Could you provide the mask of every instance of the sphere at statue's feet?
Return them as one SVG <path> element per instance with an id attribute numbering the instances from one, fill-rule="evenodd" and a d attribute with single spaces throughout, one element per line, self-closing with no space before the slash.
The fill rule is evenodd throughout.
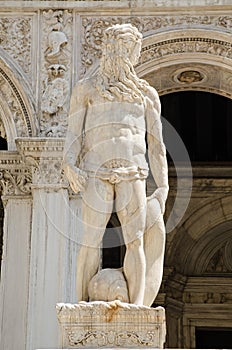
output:
<path id="1" fill-rule="evenodd" d="M 89 301 L 104 301 L 109 302 L 107 301 L 119 300 L 128 303 L 129 301 L 128 290 L 127 285 L 122 269 L 113 269 L 107 268 L 109 269 L 103 269 L 98 272 L 91 280 L 88 287 Z"/>

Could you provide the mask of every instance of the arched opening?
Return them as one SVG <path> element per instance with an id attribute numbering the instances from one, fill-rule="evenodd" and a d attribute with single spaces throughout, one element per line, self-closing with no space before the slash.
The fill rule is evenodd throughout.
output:
<path id="1" fill-rule="evenodd" d="M 168 94 L 161 96 L 162 110 L 162 114 L 172 125 L 176 130 L 182 139 L 188 151 L 191 161 L 196 163 L 201 162 L 211 163 L 228 162 L 232 160 L 232 145 L 231 141 L 232 137 L 232 100 L 228 98 L 213 93 L 198 91 L 183 91 Z M 164 139 L 165 137 L 165 128 L 164 130 Z M 184 159 L 175 159 L 181 161 Z"/>

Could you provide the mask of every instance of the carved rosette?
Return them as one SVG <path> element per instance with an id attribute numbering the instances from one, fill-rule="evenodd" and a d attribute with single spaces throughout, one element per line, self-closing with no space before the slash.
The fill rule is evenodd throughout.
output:
<path id="1" fill-rule="evenodd" d="M 42 27 L 43 32 L 42 45 L 42 53 L 43 51 L 41 66 L 42 64 L 41 85 L 41 122 L 40 126 L 41 136 L 58 137 L 64 136 L 66 131 L 70 92 L 71 70 L 72 44 L 72 23 L 73 21 L 72 12 L 67 10 L 51 10 L 51 9 L 42 13 L 43 24 Z"/>
<path id="2" fill-rule="evenodd" d="M 125 16 L 105 17 L 101 16 L 101 18 L 95 17 L 82 17 L 82 32 L 81 36 L 82 46 L 81 56 L 82 66 L 81 75 L 83 76 L 101 56 L 101 46 L 104 29 L 114 24 L 130 23 L 138 28 L 140 32 L 145 33 L 153 31 L 158 31 L 165 28 L 169 28 L 176 29 L 185 27 L 186 28 L 197 28 L 206 29 L 210 27 L 218 28 L 222 32 L 232 32 L 232 16 L 225 16 L 205 15 L 201 16 L 197 15 L 193 16 L 189 15 L 181 15 L 173 16 L 151 16 L 131 17 Z M 196 47 L 197 43 L 190 43 L 190 46 L 185 43 L 183 45 L 176 43 L 167 43 L 171 50 L 168 50 L 164 45 L 161 49 L 158 44 L 157 47 L 153 52 L 146 53 L 146 57 L 143 56 L 142 61 L 145 62 L 150 54 L 153 57 L 161 57 L 166 53 L 171 54 L 176 51 L 179 53 L 184 51 L 191 52 L 195 49 L 199 52 L 207 52 L 232 58 L 230 48 L 221 51 L 218 47 L 218 42 L 198 42 L 197 50 Z"/>
<path id="3" fill-rule="evenodd" d="M 165 336 L 166 332 L 165 325 L 165 313 L 163 308 L 159 307 L 154 309 L 147 307 L 113 301 L 114 302 L 82 302 L 78 304 L 57 304 L 57 315 L 62 329 L 63 337 L 63 347 L 75 349 L 78 348 L 104 348 L 121 347 L 125 348 L 129 347 L 138 348 L 162 348 L 165 341 Z"/>
<path id="4" fill-rule="evenodd" d="M 32 16 L 25 16 L 21 15 L 20 17 L 12 16 L 8 16 L 4 14 L 0 18 L 0 44 L 3 49 L 18 63 L 26 74 L 31 75 L 32 51 Z"/>

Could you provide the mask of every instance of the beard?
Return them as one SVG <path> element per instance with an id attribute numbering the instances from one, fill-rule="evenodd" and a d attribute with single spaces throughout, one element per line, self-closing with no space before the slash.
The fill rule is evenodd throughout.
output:
<path id="1" fill-rule="evenodd" d="M 101 60 L 100 68 L 98 74 L 96 87 L 100 95 L 105 98 L 111 101 L 122 101 L 142 103 L 144 102 L 144 93 L 147 89 L 148 83 L 137 76 L 133 66 L 128 58 L 117 55 L 116 57 L 110 56 L 103 56 Z"/>

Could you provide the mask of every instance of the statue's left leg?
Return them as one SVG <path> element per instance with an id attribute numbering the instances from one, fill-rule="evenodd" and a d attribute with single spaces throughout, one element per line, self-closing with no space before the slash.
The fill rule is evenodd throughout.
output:
<path id="1" fill-rule="evenodd" d="M 146 267 L 144 250 L 143 245 L 143 237 L 146 220 L 146 203 L 145 180 L 135 180 L 128 182 L 130 181 L 121 182 L 115 186 L 116 198 L 116 209 L 120 222 L 121 222 L 123 234 L 126 247 L 126 252 L 123 267 L 124 273 L 127 281 L 129 294 L 130 302 L 136 304 L 141 305 L 143 304 L 145 285 L 145 277 Z"/>
<path id="2" fill-rule="evenodd" d="M 160 214 L 151 227 L 147 228 L 144 235 L 144 248 L 146 259 L 146 279 L 144 299 L 144 305 L 149 306 L 153 303 L 159 291 L 162 280 L 163 272 L 164 257 L 165 245 L 165 241 L 166 235 L 164 222 L 162 213 Z"/>

